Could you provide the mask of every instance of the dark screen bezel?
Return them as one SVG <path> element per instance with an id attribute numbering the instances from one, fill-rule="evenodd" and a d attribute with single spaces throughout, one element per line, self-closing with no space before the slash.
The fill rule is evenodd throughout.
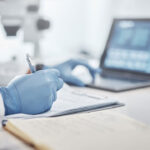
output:
<path id="1" fill-rule="evenodd" d="M 104 60 L 105 60 L 108 48 L 108 46 L 110 42 L 114 28 L 116 22 L 121 21 L 149 21 L 150 23 L 150 18 L 114 18 L 112 24 L 108 37 L 108 39 L 107 39 L 103 54 L 102 55 L 100 61 L 100 66 L 99 64 L 100 68 L 104 71 L 102 72 L 108 72 L 119 73 L 123 75 L 125 73 L 133 75 L 145 77 L 149 77 L 150 79 L 150 73 L 147 73 L 138 71 L 134 71 L 125 69 L 109 68 L 105 66 L 104 65 Z"/>

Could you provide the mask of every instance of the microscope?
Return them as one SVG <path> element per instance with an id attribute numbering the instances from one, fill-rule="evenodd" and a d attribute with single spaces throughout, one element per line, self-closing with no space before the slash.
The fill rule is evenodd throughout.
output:
<path id="1" fill-rule="evenodd" d="M 29 42 L 33 43 L 34 47 L 34 57 L 37 58 L 40 56 L 40 42 L 42 31 L 48 29 L 50 26 L 50 22 L 47 20 L 43 19 L 43 16 L 42 18 L 39 11 L 40 5 L 40 0 L 0 0 L 0 21 L 3 27 L 6 34 L 6 36 L 17 36 L 17 32 L 21 29 L 22 29 L 24 34 L 24 39 L 23 37 L 24 42 Z"/>

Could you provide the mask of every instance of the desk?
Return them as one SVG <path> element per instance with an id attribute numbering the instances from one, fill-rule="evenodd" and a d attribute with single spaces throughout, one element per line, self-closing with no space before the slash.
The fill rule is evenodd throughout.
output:
<path id="1" fill-rule="evenodd" d="M 104 90 L 100 90 L 88 88 L 83 88 L 79 90 L 81 90 L 85 92 L 92 93 L 90 94 L 102 95 L 110 97 L 116 99 L 121 102 L 125 104 L 125 105 L 126 106 L 115 109 L 112 110 L 118 111 L 127 115 L 128 116 L 144 123 L 150 125 L 150 87 L 146 88 L 145 88 L 134 90 L 132 90 L 124 92 L 117 93 L 105 91 Z M 76 89 L 78 89 L 79 88 L 73 87 Z"/>
<path id="2" fill-rule="evenodd" d="M 81 88 L 73 87 L 73 88 L 81 91 L 86 92 L 93 94 L 99 95 L 103 95 L 117 99 L 121 102 L 125 103 L 126 104 L 125 107 L 115 108 L 117 109 L 112 109 L 112 111 L 117 111 L 121 113 L 125 114 L 137 120 L 150 125 L 150 88 L 146 88 L 140 89 L 124 92 L 118 93 L 114 93 L 101 90 L 94 89 L 88 88 Z M 11 148 L 11 150 L 33 150 L 33 149 L 29 147 L 11 135 L 9 134 L 0 127 L 0 142 L 1 140 L 0 146 L 0 150 L 7 150 Z"/>

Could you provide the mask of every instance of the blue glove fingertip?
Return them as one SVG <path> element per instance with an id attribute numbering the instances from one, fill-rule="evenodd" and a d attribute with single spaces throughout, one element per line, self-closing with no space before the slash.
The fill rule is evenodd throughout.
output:
<path id="1" fill-rule="evenodd" d="M 71 77 L 67 77 L 66 80 L 67 83 L 81 87 L 85 87 L 85 85 L 81 80 L 74 76 L 69 76 Z"/>
<path id="2" fill-rule="evenodd" d="M 57 86 L 57 90 L 61 89 L 63 87 L 64 81 L 60 78 L 58 78 Z"/>

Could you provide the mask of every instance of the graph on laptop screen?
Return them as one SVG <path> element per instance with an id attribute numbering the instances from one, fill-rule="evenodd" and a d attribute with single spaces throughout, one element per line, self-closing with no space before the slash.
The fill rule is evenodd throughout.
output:
<path id="1" fill-rule="evenodd" d="M 116 20 L 113 25 L 111 33 L 109 40 L 107 44 L 107 50 L 104 62 L 104 66 L 107 68 L 110 68 L 128 70 L 133 71 L 146 73 L 150 74 L 150 20 Z"/>

